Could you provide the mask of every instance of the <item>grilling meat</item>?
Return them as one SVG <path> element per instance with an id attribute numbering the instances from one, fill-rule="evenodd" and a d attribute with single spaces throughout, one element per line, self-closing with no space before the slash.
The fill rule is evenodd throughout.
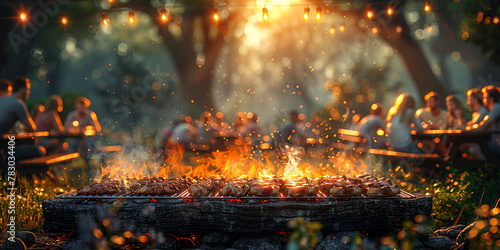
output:
<path id="1" fill-rule="evenodd" d="M 192 197 L 202 197 L 212 195 L 216 193 L 223 187 L 224 187 L 224 181 L 225 180 L 220 177 L 216 176 L 217 177 L 211 177 L 199 180 L 197 183 L 195 183 L 188 188 L 189 192 L 190 192 Z"/>
<path id="2" fill-rule="evenodd" d="M 283 184 L 282 192 L 284 196 L 297 197 L 311 196 L 315 196 L 317 195 L 318 187 L 314 186 L 307 178 L 297 178 L 295 179 L 285 180 Z"/>
<path id="3" fill-rule="evenodd" d="M 166 195 L 170 196 L 181 192 L 185 190 L 193 183 L 193 179 L 188 177 L 177 178 L 173 179 L 166 179 L 154 177 L 152 178 L 145 179 L 135 182 L 130 185 L 130 192 L 137 195 L 142 195 L 161 196 Z"/>
<path id="4" fill-rule="evenodd" d="M 125 187 L 123 181 L 114 180 L 113 181 L 109 181 L 98 183 L 93 183 L 91 184 L 77 189 L 77 194 L 80 195 L 111 195 L 124 193 Z"/>
<path id="5" fill-rule="evenodd" d="M 248 179 L 244 178 L 234 178 L 229 180 L 227 184 L 225 185 L 220 194 L 222 196 L 234 196 L 239 197 L 246 196 L 250 189 L 250 183 Z"/>
<path id="6" fill-rule="evenodd" d="M 221 196 L 229 196 L 240 197 L 244 196 L 275 197 L 282 195 L 292 197 L 318 196 L 318 194 L 342 197 L 366 195 L 365 196 L 376 197 L 397 196 L 400 192 L 399 187 L 387 179 L 379 179 L 366 175 L 352 177 L 335 177 L 325 176 L 312 180 L 302 177 L 298 177 L 291 179 L 284 179 L 276 177 L 269 177 L 250 180 L 245 177 L 232 178 L 226 182 L 223 178 L 216 176 L 206 178 L 194 179 L 190 177 L 183 177 L 171 179 L 167 179 L 159 177 L 151 177 L 138 180 L 119 181 L 115 180 L 98 183 L 94 183 L 77 189 L 77 195 L 107 195 L 126 194 L 154 196 L 171 196 L 175 194 L 179 194 L 186 190 L 188 190 L 192 197 Z"/>
<path id="7" fill-rule="evenodd" d="M 250 196 L 279 196 L 280 192 L 281 182 L 281 180 L 276 177 L 271 177 L 273 178 L 269 178 L 254 180 L 252 181 L 249 193 Z"/>

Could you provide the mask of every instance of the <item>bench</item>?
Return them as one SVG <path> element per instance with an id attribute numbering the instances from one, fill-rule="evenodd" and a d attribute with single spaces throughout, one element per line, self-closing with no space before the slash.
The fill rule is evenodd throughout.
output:
<path id="1" fill-rule="evenodd" d="M 65 163 L 66 163 L 81 156 L 77 152 L 75 153 L 65 153 L 53 154 L 40 157 L 36 158 L 28 159 L 20 161 L 16 164 L 16 168 L 20 173 L 27 174 L 36 174 L 49 171 L 49 167 Z"/>

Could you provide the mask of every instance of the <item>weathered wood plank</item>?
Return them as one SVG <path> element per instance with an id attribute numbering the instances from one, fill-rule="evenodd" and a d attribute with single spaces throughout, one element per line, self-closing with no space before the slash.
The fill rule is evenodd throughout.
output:
<path id="1" fill-rule="evenodd" d="M 145 232 L 152 228 L 160 232 L 171 233 L 194 232 L 221 232 L 248 233 L 288 231 L 287 222 L 296 217 L 303 217 L 311 221 L 320 221 L 325 231 L 377 230 L 399 228 L 404 221 L 413 220 L 416 215 L 421 214 L 430 216 L 432 208 L 432 196 L 427 196 L 420 194 L 415 194 L 416 198 L 410 199 L 358 199 L 331 201 L 277 201 L 262 203 L 247 203 L 231 202 L 220 200 L 210 200 L 173 204 L 159 202 L 138 204 L 132 200 L 126 200 L 118 211 L 117 216 L 123 223 L 124 230 L 132 230 Z M 96 220 L 100 214 L 109 210 L 114 206 L 110 203 L 84 202 L 78 204 L 74 202 L 64 203 L 59 200 L 52 199 L 43 202 L 44 228 L 45 232 L 76 232 L 79 223 L 88 223 L 89 218 Z M 150 210 L 149 214 L 144 212 Z"/>

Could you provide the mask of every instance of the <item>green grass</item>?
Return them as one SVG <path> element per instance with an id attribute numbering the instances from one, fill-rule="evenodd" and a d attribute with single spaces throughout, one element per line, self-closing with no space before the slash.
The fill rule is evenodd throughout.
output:
<path id="1" fill-rule="evenodd" d="M 24 176 L 19 176 L 16 180 L 16 206 L 15 210 L 16 226 L 16 231 L 30 230 L 36 228 L 41 228 L 43 222 L 42 201 L 52 198 L 56 195 L 69 191 L 71 189 L 69 185 L 63 185 L 55 183 L 52 179 L 46 176 L 39 178 L 33 178 L 29 179 Z M 2 198 L 0 201 L 0 206 L 2 209 L 2 215 L 0 218 L 0 224 L 5 226 L 8 222 L 8 218 L 13 215 L 8 214 L 8 208 L 10 200 L 6 197 L 9 194 L 5 173 L 0 176 L 0 183 L 2 183 L 2 187 L 0 191 Z M 6 227 L 2 227 L 0 233 L 4 234 L 7 231 Z"/>

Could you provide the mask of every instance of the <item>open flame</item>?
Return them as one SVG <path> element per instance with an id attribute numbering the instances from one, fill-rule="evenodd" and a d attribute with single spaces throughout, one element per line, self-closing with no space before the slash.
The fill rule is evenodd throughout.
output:
<path id="1" fill-rule="evenodd" d="M 229 150 L 207 153 L 200 155 L 186 150 L 184 146 L 175 146 L 167 151 L 164 163 L 160 164 L 149 150 L 144 148 L 125 149 L 112 159 L 103 164 L 94 180 L 98 182 L 106 180 L 129 180 L 140 179 L 153 176 L 167 178 L 172 178 L 185 176 L 203 178 L 214 176 L 222 176 L 228 179 L 238 177 L 261 180 L 263 184 L 268 183 L 277 176 L 288 181 L 290 185 L 300 186 L 305 185 L 304 178 L 311 179 L 326 176 L 348 175 L 353 176 L 366 170 L 366 164 L 362 161 L 350 159 L 345 152 L 332 156 L 318 156 L 310 157 L 303 148 L 287 146 L 281 152 L 256 150 L 245 144 L 241 145 L 233 145 Z"/>

